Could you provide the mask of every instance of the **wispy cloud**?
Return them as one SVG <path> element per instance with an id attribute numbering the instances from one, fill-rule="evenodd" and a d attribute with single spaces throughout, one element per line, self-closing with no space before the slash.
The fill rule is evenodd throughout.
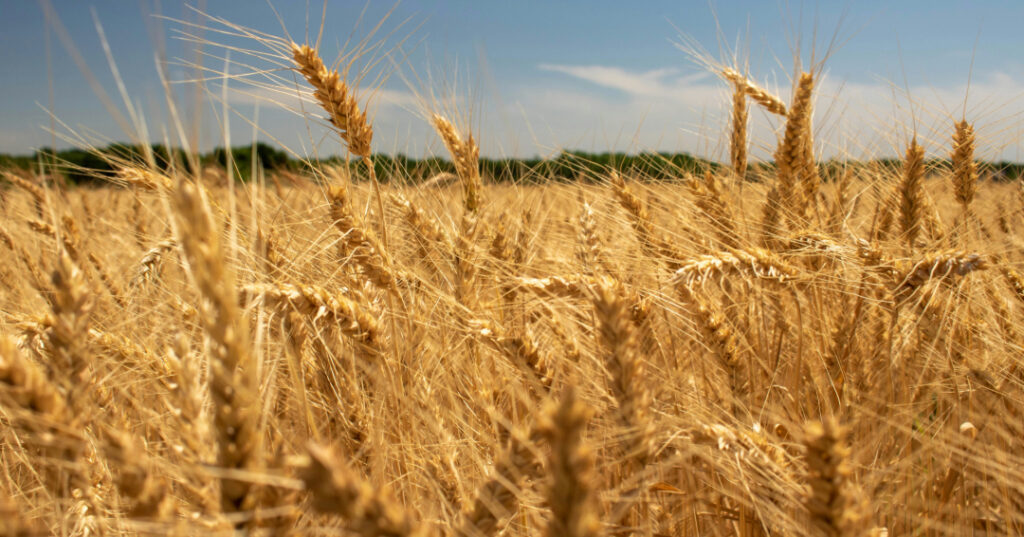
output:
<path id="1" fill-rule="evenodd" d="M 695 82 L 708 78 L 708 74 L 702 73 L 685 77 L 678 76 L 679 70 L 675 68 L 664 68 L 641 72 L 635 72 L 614 66 L 588 65 L 562 65 L 545 63 L 538 66 L 541 70 L 562 73 L 604 87 L 621 91 L 632 97 L 653 97 L 677 99 L 685 97 L 687 88 L 692 87 Z"/>
<path id="2" fill-rule="evenodd" d="M 708 74 L 699 74 L 686 77 L 678 77 L 679 70 L 672 68 L 658 69 L 642 72 L 633 72 L 618 67 L 602 66 L 563 66 L 551 64 L 540 64 L 540 70 L 565 74 L 603 87 L 620 90 L 633 97 L 680 98 L 684 96 L 688 87 L 692 87 L 694 82 L 708 78 Z"/>
<path id="3" fill-rule="evenodd" d="M 546 76 L 517 96 L 523 105 L 522 119 L 539 145 L 557 148 L 588 140 L 593 147 L 623 150 L 657 149 L 690 151 L 721 159 L 725 154 L 729 125 L 729 87 L 707 74 L 683 76 L 674 67 L 641 71 L 606 65 L 569 65 L 539 64 L 540 71 L 564 74 L 588 84 L 569 87 Z M 966 83 L 941 87 L 919 83 L 908 88 L 885 81 L 848 83 L 826 76 L 819 82 L 816 92 L 814 121 L 819 152 L 824 157 L 846 156 L 859 158 L 898 154 L 914 132 L 932 155 L 948 152 L 952 120 L 964 114 L 978 126 L 981 142 L 989 147 L 982 158 L 1021 158 L 1021 130 L 1018 126 L 1024 113 L 1024 78 L 1004 72 L 976 73 L 969 88 Z M 754 110 L 750 132 L 753 153 L 759 158 L 770 159 L 783 120 Z M 775 90 L 784 101 L 790 99 L 789 85 Z"/>

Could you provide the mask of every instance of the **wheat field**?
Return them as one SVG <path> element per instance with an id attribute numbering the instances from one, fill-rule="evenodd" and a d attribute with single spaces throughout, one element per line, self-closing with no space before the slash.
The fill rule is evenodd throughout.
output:
<path id="1" fill-rule="evenodd" d="M 831 176 L 817 166 L 810 117 L 817 71 L 799 74 L 788 104 L 731 67 L 717 72 L 733 90 L 729 164 L 658 183 L 610 169 L 585 183 L 499 184 L 481 176 L 475 136 L 440 112 L 426 112 L 457 170 L 455 181 L 416 185 L 411 178 L 377 178 L 373 166 L 373 127 L 348 81 L 310 46 L 260 37 L 334 127 L 355 166 L 319 166 L 293 181 L 224 182 L 222 169 L 192 173 L 126 160 L 102 188 L 70 188 L 50 175 L 4 171 L 0 224 L 0 535 L 348 535 L 401 537 L 779 535 L 1016 535 L 1024 533 L 1024 332 L 1024 277 L 1020 273 L 1024 195 L 1017 184 L 980 180 L 971 118 L 949 123 L 947 153 L 927 156 L 913 135 L 902 142 L 906 157 L 897 169 L 851 162 Z M 746 127 L 751 106 L 763 107 L 777 119 L 779 138 L 773 167 L 748 167 Z"/>

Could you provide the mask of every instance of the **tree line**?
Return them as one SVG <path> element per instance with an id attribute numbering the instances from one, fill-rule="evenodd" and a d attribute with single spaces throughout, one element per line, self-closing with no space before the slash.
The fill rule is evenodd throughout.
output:
<path id="1" fill-rule="evenodd" d="M 39 170 L 41 165 L 50 172 L 55 171 L 73 185 L 99 183 L 116 173 L 118 167 L 126 163 L 145 164 L 147 148 L 157 168 L 166 171 L 175 170 L 193 172 L 193 167 L 219 166 L 226 169 L 230 164 L 235 179 L 250 181 L 258 171 L 303 173 L 325 165 L 349 166 L 354 176 L 359 177 L 363 171 L 362 164 L 337 157 L 314 160 L 293 159 L 286 152 L 262 142 L 228 149 L 220 147 L 191 159 L 182 149 L 156 144 L 147 147 L 119 143 L 95 150 L 69 149 L 42 149 L 30 155 L 13 156 L 0 154 L 0 168 Z M 645 152 L 640 153 L 564 151 L 552 158 L 480 158 L 481 174 L 492 182 L 596 181 L 607 176 L 610 170 L 650 180 L 670 181 L 687 175 L 718 171 L 722 164 L 685 153 Z M 453 163 L 441 157 L 414 158 L 401 154 L 391 155 L 379 154 L 372 157 L 377 175 L 382 181 L 399 180 L 405 182 L 425 181 L 442 173 L 456 173 Z M 867 162 L 835 160 L 818 162 L 820 175 L 827 180 L 836 178 L 850 168 L 895 172 L 903 165 L 899 159 L 878 159 Z M 995 180 L 1015 180 L 1024 176 L 1024 163 L 1002 162 L 980 162 L 982 175 Z M 773 175 L 773 162 L 752 163 L 748 169 L 747 179 L 756 180 Z M 930 159 L 926 165 L 933 169 L 949 168 L 947 159 Z"/>

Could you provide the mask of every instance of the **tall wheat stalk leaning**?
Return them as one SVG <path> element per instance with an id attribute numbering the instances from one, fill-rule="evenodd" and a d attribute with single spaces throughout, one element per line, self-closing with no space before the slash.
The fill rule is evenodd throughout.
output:
<path id="1" fill-rule="evenodd" d="M 339 135 L 351 154 L 362 158 L 372 182 L 379 213 L 382 241 L 386 249 L 389 243 L 383 200 L 371 155 L 371 145 L 373 134 L 373 129 L 367 118 L 365 111 L 361 111 L 353 93 L 338 71 L 327 68 L 316 50 L 306 45 L 292 43 L 292 57 L 300 72 L 314 89 L 314 97 L 320 105 L 328 114 L 329 121 L 338 130 Z"/>
<path id="2" fill-rule="evenodd" d="M 479 149 L 471 133 L 465 140 L 459 134 L 452 123 L 439 114 L 432 114 L 431 123 L 442 139 L 453 160 L 457 174 L 463 186 L 465 209 L 470 212 L 477 212 L 482 202 L 482 186 L 479 168 Z"/>

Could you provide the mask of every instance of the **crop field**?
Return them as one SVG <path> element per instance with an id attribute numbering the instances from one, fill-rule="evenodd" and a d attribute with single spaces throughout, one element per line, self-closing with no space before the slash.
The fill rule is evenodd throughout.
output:
<path id="1" fill-rule="evenodd" d="M 994 181 L 980 165 L 971 117 L 950 121 L 943 152 L 927 155 L 913 132 L 901 143 L 904 158 L 893 165 L 851 161 L 825 168 L 816 154 L 811 119 L 817 71 L 798 72 L 786 102 L 726 64 L 713 69 L 732 90 L 729 162 L 656 180 L 636 171 L 581 168 L 580 181 L 499 182 L 481 172 L 477 140 L 460 119 L 432 109 L 425 114 L 446 149 L 455 173 L 433 177 L 377 176 L 372 124 L 345 77 L 313 47 L 262 35 L 260 43 L 298 81 L 314 115 L 325 115 L 352 161 L 236 182 L 220 167 L 157 163 L 151 155 L 110 161 L 113 172 L 89 187 L 64 184 L 58 171 L 4 170 L 0 197 L 0 536 L 239 535 L 358 535 L 364 537 L 1018 535 L 1024 533 L 1024 245 L 1024 193 L 1017 181 Z M 771 166 L 748 166 L 748 117 L 757 106 L 777 120 L 778 144 Z"/>

